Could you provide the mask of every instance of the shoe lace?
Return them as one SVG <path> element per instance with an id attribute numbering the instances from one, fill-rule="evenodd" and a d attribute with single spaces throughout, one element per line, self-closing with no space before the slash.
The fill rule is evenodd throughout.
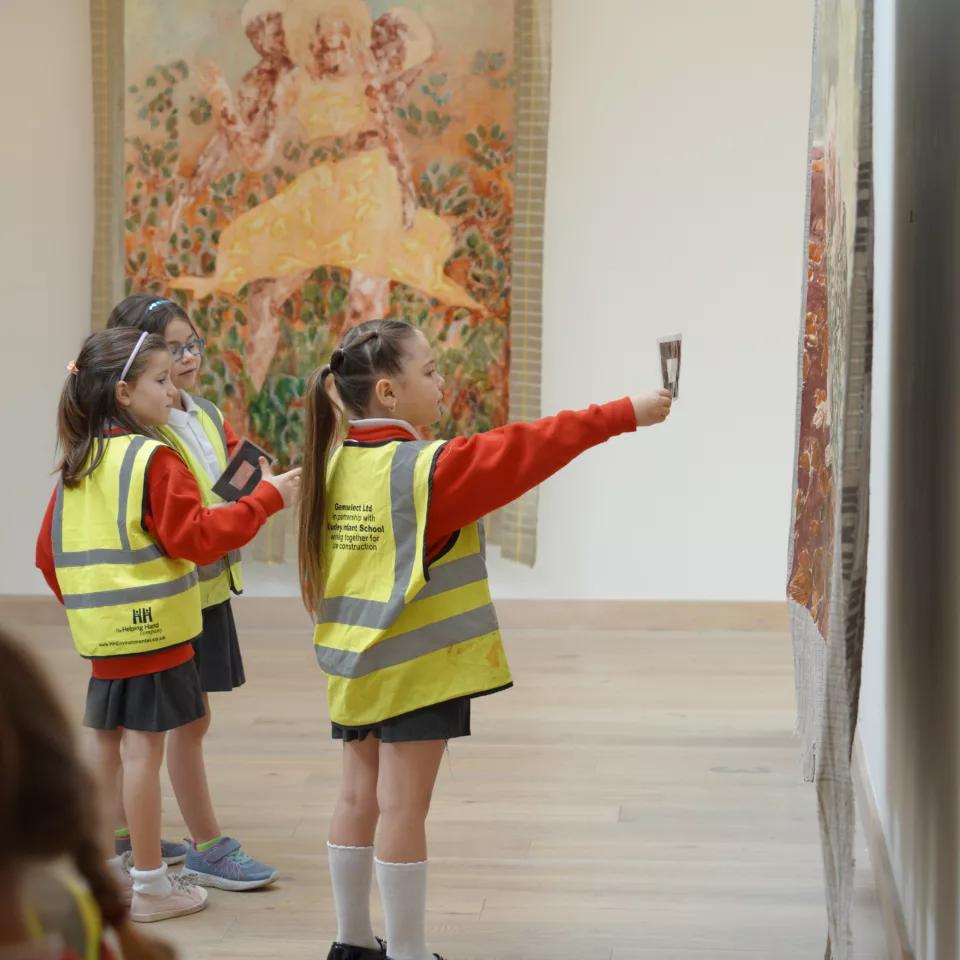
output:
<path id="1" fill-rule="evenodd" d="M 196 884 L 191 882 L 186 878 L 180 874 L 171 874 L 169 878 L 173 886 L 175 891 L 183 893 L 188 893 L 196 888 Z"/>

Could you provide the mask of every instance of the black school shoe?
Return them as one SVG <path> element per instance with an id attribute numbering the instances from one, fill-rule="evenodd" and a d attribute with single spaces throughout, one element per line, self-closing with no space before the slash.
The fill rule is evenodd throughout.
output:
<path id="1" fill-rule="evenodd" d="M 379 948 L 366 948 L 343 944 L 334 943 L 331 947 L 327 960 L 384 960 L 386 956 L 386 944 L 378 937 Z"/>

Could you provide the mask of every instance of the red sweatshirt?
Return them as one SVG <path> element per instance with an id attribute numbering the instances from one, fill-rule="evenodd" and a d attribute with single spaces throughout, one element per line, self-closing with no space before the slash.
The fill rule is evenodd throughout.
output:
<path id="1" fill-rule="evenodd" d="M 227 448 L 227 459 L 229 460 L 233 455 L 240 441 L 231 428 L 226 420 L 224 420 L 223 425 Z"/>
<path id="2" fill-rule="evenodd" d="M 617 435 L 637 430 L 635 411 L 629 397 L 618 401 L 573 412 L 565 412 L 530 423 L 516 423 L 468 437 L 458 437 L 445 444 L 438 458 L 434 473 L 427 525 L 427 556 L 432 559 L 443 549 L 454 533 L 511 502 L 549 478 L 583 452 Z M 362 422 L 349 428 L 348 439 L 371 442 L 411 435 L 400 423 L 365 427 Z"/>
<path id="3" fill-rule="evenodd" d="M 189 560 L 200 566 L 216 562 L 232 550 L 238 549 L 250 542 L 268 518 L 283 508 L 282 497 L 271 484 L 261 483 L 253 494 L 228 507 L 215 509 L 204 508 L 195 478 L 180 456 L 170 448 L 162 447 L 153 455 L 147 471 L 143 526 L 170 557 Z M 91 660 L 94 678 L 117 679 L 156 673 L 182 664 L 193 656 L 192 645 L 186 644 L 174 648 L 138 655 Z M 54 490 L 45 515 L 36 546 L 36 565 L 42 572 L 50 588 L 62 603 L 62 596 L 54 567 L 51 531 L 56 492 Z M 228 443 L 237 441 L 230 431 L 227 435 Z"/>

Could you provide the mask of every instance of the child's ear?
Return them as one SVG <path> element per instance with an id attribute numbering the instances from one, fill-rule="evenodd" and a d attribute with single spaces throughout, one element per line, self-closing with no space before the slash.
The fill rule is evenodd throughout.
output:
<path id="1" fill-rule="evenodd" d="M 124 408 L 129 408 L 131 401 L 131 390 L 129 384 L 125 381 L 121 381 L 117 384 L 116 391 L 116 398 L 119 405 Z"/>
<path id="2" fill-rule="evenodd" d="M 396 395 L 394 391 L 392 383 L 389 379 L 383 378 L 377 381 L 375 389 L 376 398 L 381 405 L 389 407 L 396 404 Z"/>

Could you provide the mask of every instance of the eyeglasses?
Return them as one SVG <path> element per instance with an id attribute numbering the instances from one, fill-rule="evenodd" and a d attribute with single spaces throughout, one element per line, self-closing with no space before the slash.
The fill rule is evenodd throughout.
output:
<path id="1" fill-rule="evenodd" d="M 170 352 L 175 362 L 180 362 L 188 352 L 191 356 L 200 356 L 204 353 L 205 340 L 201 338 L 196 338 L 186 344 L 181 345 L 177 344 L 169 345 Z"/>

